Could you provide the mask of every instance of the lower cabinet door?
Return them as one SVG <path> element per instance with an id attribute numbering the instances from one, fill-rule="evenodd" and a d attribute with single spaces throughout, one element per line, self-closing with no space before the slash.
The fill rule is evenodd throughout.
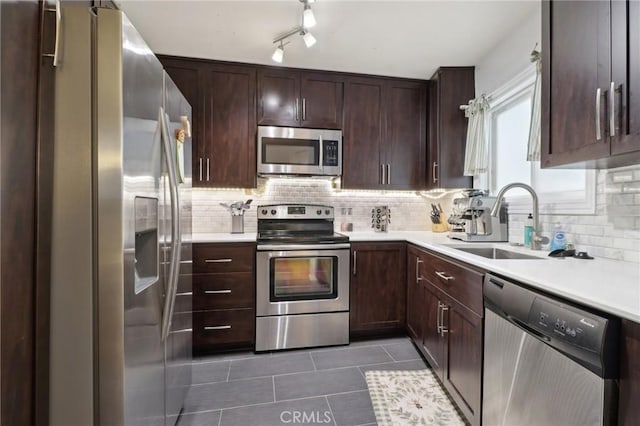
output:
<path id="1" fill-rule="evenodd" d="M 212 353 L 217 349 L 229 347 L 249 347 L 253 345 L 254 339 L 255 315 L 253 309 L 235 309 L 231 310 L 220 310 L 193 312 L 193 337 L 194 355 L 199 356 Z"/>
<path id="2" fill-rule="evenodd" d="M 412 247 L 407 249 L 407 292 L 406 325 L 407 331 L 410 336 L 417 344 L 421 343 L 422 334 L 423 312 L 424 289 L 421 283 L 420 272 L 420 265 L 421 261 L 419 256 L 419 252 Z"/>
<path id="3" fill-rule="evenodd" d="M 405 284 L 406 252 L 405 243 L 352 243 L 352 257 L 350 289 L 350 330 L 351 334 L 363 333 L 383 333 L 387 331 L 403 330 L 405 325 L 405 311 L 406 301 Z"/>
<path id="4" fill-rule="evenodd" d="M 618 425 L 623 426 L 637 425 L 640 414 L 640 385 L 640 324 L 623 319 L 621 333 L 620 375 L 619 406 L 619 418 Z"/>
<path id="5" fill-rule="evenodd" d="M 445 386 L 455 401 L 472 425 L 480 425 L 482 369 L 482 359 L 483 319 L 466 307 L 450 299 L 447 302 L 448 311 L 444 317 L 444 333 L 447 337 L 445 374 L 443 380 Z"/>
<path id="6" fill-rule="evenodd" d="M 436 374 L 442 378 L 444 366 L 444 339 L 440 331 L 440 326 L 444 313 L 442 310 L 443 304 L 440 299 L 442 294 L 431 284 L 422 285 L 424 297 L 423 308 L 422 339 L 422 348 L 427 360 Z"/>

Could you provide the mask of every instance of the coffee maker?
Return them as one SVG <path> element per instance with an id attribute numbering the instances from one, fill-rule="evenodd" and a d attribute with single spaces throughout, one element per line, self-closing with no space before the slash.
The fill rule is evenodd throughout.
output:
<path id="1" fill-rule="evenodd" d="M 454 199 L 452 209 L 452 214 L 447 221 L 451 226 L 448 237 L 454 239 L 471 242 L 479 241 L 482 242 L 504 242 L 508 241 L 508 216 L 506 202 L 502 206 L 497 217 L 491 216 L 490 212 L 492 208 L 497 201 L 496 197 L 487 196 L 484 192 L 469 192 L 466 196 Z"/>

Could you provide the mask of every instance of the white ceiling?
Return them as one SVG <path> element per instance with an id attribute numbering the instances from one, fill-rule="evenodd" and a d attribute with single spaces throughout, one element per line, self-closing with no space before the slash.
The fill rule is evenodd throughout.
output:
<path id="1" fill-rule="evenodd" d="M 444 1 L 354 1 L 318 0 L 312 6 L 318 23 L 311 31 L 319 42 L 308 50 L 300 37 L 295 36 L 285 48 L 284 66 L 426 79 L 439 67 L 473 65 L 530 14 L 535 12 L 538 1 Z M 117 2 L 156 53 L 202 58 L 275 65 L 271 58 L 274 47 L 272 41 L 279 35 L 299 25 L 303 6 L 298 0 L 276 1 L 194 1 L 122 0 Z"/>

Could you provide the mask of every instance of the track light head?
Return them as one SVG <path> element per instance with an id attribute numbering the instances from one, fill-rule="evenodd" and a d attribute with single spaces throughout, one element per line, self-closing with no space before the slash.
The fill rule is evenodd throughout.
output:
<path id="1" fill-rule="evenodd" d="M 312 47 L 316 42 L 317 41 L 316 39 L 310 32 L 306 31 L 305 31 L 303 35 L 303 39 L 306 46 L 308 48 Z"/>
<path id="2" fill-rule="evenodd" d="M 282 43 L 282 41 L 278 47 L 277 47 L 272 55 L 272 60 L 278 63 L 282 63 L 284 55 L 284 47 Z"/>
<path id="3" fill-rule="evenodd" d="M 316 20 L 313 11 L 312 11 L 310 6 L 307 1 L 304 6 L 303 17 L 303 27 L 306 28 L 310 28 L 315 26 L 316 24 Z"/>

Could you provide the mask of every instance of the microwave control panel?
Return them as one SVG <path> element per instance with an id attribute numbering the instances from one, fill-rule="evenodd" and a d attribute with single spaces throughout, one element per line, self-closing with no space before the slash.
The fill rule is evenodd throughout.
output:
<path id="1" fill-rule="evenodd" d="M 337 140 L 323 140 L 323 147 L 322 145 L 323 153 L 323 166 L 335 167 L 339 166 L 339 151 L 338 153 L 339 144 Z"/>

